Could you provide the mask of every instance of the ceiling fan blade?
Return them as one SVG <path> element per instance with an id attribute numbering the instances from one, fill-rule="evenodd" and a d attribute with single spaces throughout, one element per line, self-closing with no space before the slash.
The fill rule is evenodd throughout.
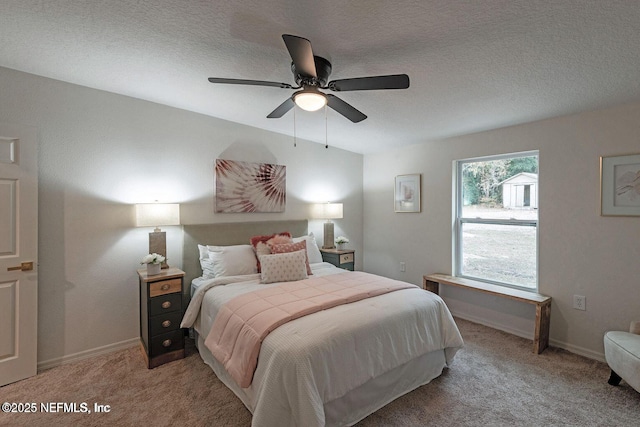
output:
<path id="1" fill-rule="evenodd" d="M 282 37 L 289 52 L 296 70 L 300 73 L 306 76 L 316 78 L 317 76 L 315 62 L 313 53 L 310 41 L 308 39 L 297 36 L 285 34 Z"/>
<path id="2" fill-rule="evenodd" d="M 294 88 L 290 84 L 266 81 L 252 80 L 235 79 L 223 78 L 217 78 L 211 77 L 207 79 L 212 83 L 233 84 L 245 85 L 266 86 L 284 88 Z"/>
<path id="3" fill-rule="evenodd" d="M 327 86 L 330 89 L 336 91 L 352 91 L 367 90 L 390 89 L 406 89 L 410 86 L 409 77 L 405 74 L 399 74 L 395 75 L 376 76 L 356 78 L 336 80 L 330 82 Z"/>
<path id="4" fill-rule="evenodd" d="M 367 118 L 367 116 L 349 104 L 334 95 L 330 94 L 326 94 L 328 101 L 327 105 L 351 121 L 355 123 L 362 121 Z"/>
<path id="5" fill-rule="evenodd" d="M 290 97 L 268 115 L 267 118 L 280 118 L 295 106 L 295 104 L 292 98 Z"/>

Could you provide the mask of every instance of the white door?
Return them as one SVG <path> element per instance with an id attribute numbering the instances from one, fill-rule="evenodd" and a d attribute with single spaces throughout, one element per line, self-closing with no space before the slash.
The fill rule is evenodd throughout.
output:
<path id="1" fill-rule="evenodd" d="M 36 374 L 37 368 L 37 208 L 37 131 L 27 126 L 0 124 L 0 386 L 20 380 Z"/>

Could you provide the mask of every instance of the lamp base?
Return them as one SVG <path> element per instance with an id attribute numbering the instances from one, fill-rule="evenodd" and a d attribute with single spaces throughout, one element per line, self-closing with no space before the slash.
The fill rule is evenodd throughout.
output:
<path id="1" fill-rule="evenodd" d="M 334 239 L 334 223 L 333 223 L 329 221 L 325 223 L 324 224 L 324 239 L 322 248 L 325 249 L 333 249 L 335 248 Z"/>
<path id="2" fill-rule="evenodd" d="M 166 232 L 161 231 L 157 232 L 149 232 L 149 254 L 156 253 L 165 257 L 165 260 L 162 264 L 162 269 L 170 268 L 166 262 Z"/>

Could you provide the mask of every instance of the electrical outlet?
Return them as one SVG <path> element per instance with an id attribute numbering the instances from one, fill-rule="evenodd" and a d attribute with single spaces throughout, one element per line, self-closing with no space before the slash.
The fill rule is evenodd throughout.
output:
<path id="1" fill-rule="evenodd" d="M 586 297 L 584 296 L 578 295 L 574 295 L 573 298 L 573 308 L 579 310 L 581 310 L 585 311 L 586 309 Z"/>
<path id="2" fill-rule="evenodd" d="M 405 272 L 406 270 L 406 263 L 404 262 L 400 262 L 400 272 Z"/>

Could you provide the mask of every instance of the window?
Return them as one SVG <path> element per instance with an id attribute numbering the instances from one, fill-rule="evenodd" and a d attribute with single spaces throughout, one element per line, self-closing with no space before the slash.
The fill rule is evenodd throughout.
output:
<path id="1" fill-rule="evenodd" d="M 455 271 L 458 276 L 529 290 L 537 290 L 538 204 L 538 152 L 522 153 L 457 161 L 455 239 Z"/>

